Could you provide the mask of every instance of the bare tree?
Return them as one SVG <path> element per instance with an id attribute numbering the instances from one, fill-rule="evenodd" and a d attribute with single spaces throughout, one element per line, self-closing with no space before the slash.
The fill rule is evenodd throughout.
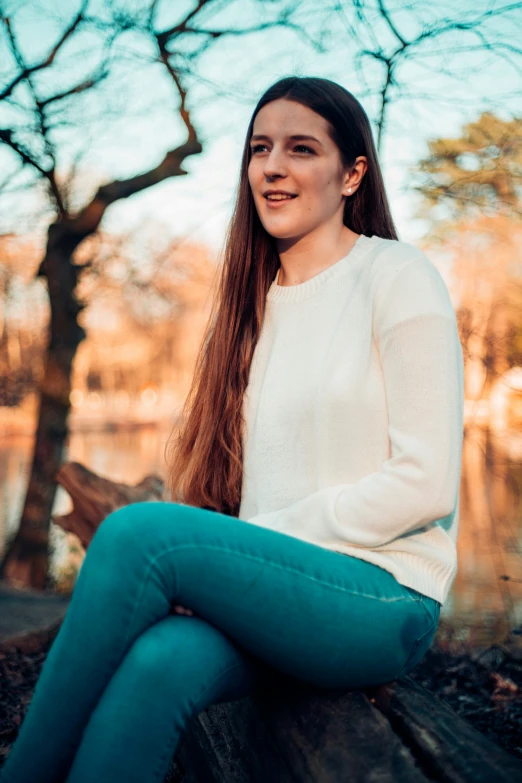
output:
<path id="1" fill-rule="evenodd" d="M 477 77 L 476 63 L 480 57 L 480 68 L 486 71 L 489 66 L 501 64 L 507 76 L 509 71 L 519 77 L 522 66 L 522 14 L 520 4 L 512 2 L 490 2 L 476 6 L 455 2 L 432 2 L 428 0 L 393 5 L 387 0 L 341 0 L 334 8 L 337 17 L 342 23 L 349 42 L 353 62 L 361 87 L 357 97 L 363 99 L 368 96 L 376 99 L 375 124 L 377 131 L 377 146 L 381 151 L 391 106 L 404 106 L 405 115 L 404 128 L 410 129 L 416 103 L 427 98 L 440 104 L 462 102 L 462 95 L 441 95 L 440 88 L 430 94 L 428 80 L 435 74 L 447 77 L 454 87 L 467 83 L 471 86 Z M 415 65 L 419 72 L 414 78 L 407 65 Z M 420 82 L 419 73 L 426 75 L 426 83 Z"/>
<path id="2" fill-rule="evenodd" d="M 157 27 L 158 0 L 154 0 L 134 14 L 108 2 L 101 18 L 88 13 L 90 0 L 82 0 L 81 7 L 46 55 L 38 62 L 29 64 L 16 35 L 12 18 L 0 9 L 0 16 L 17 72 L 0 90 L 0 105 L 16 106 L 18 92 L 31 104 L 32 135 L 28 136 L 25 125 L 0 128 L 0 141 L 15 153 L 23 167 L 32 171 L 45 186 L 54 218 L 48 228 L 46 251 L 37 273 L 47 280 L 50 304 L 50 325 L 30 479 L 18 532 L 10 543 L 1 567 L 1 578 L 19 587 L 45 588 L 48 583 L 48 542 L 50 518 L 56 491 L 56 474 L 61 464 L 70 406 L 71 370 L 76 351 L 85 334 L 77 319 L 84 306 L 76 297 L 76 286 L 84 265 L 72 263 L 77 247 L 96 231 L 109 206 L 169 178 L 187 175 L 183 163 L 187 157 L 201 153 L 202 145 L 190 116 L 184 76 L 189 59 L 191 63 L 214 41 L 225 35 L 235 36 L 275 26 L 293 27 L 291 16 L 292 6 L 287 3 L 277 18 L 256 26 L 239 29 L 213 29 L 209 24 L 211 8 L 225 5 L 217 0 L 198 0 L 194 8 L 173 26 L 163 29 Z M 131 29 L 138 30 L 155 46 L 156 57 L 171 78 L 178 100 L 178 112 L 186 131 L 185 142 L 168 151 L 160 163 L 147 171 L 124 180 L 116 180 L 99 186 L 93 197 L 76 210 L 72 206 L 72 182 L 59 171 L 56 127 L 73 113 L 75 98 L 96 91 L 99 100 L 106 98 L 99 87 L 110 75 L 117 38 Z M 98 32 L 104 41 L 103 54 L 93 74 L 70 85 L 51 92 L 39 76 L 59 70 L 62 51 L 86 30 Z M 194 41 L 190 55 L 176 56 L 190 38 Z"/>

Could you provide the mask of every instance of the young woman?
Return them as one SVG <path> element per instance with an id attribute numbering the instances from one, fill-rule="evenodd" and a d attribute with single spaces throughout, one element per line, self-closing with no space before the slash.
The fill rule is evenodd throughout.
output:
<path id="1" fill-rule="evenodd" d="M 397 240 L 367 116 L 355 97 L 333 81 L 292 76 L 276 82 L 259 100 L 247 131 L 235 210 L 231 221 L 219 286 L 170 458 L 169 501 L 136 503 L 119 509 L 104 520 L 88 548 L 64 622 L 50 650 L 17 739 L 0 774 L 0 783 L 161 783 L 188 720 L 210 704 L 240 698 L 283 676 L 324 687 L 349 688 L 389 682 L 412 670 L 430 646 L 457 568 L 456 547 L 463 418 L 463 365 L 455 315 L 445 283 L 433 263 L 414 246 Z"/>

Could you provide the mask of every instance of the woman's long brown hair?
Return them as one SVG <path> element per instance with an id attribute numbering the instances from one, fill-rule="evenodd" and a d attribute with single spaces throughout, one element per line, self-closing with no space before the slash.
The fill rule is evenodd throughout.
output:
<path id="1" fill-rule="evenodd" d="M 243 398 L 248 382 L 250 366 L 263 323 L 266 296 L 279 267 L 279 259 L 273 237 L 266 232 L 259 219 L 248 180 L 251 136 L 256 115 L 263 106 L 276 99 L 285 98 L 306 106 L 327 120 L 331 137 L 338 147 L 343 166 L 350 168 L 358 156 L 367 156 L 368 168 L 354 196 L 346 198 L 343 221 L 354 233 L 397 239 L 368 118 L 362 106 L 352 94 L 337 83 L 324 78 L 295 76 L 280 79 L 264 93 L 255 107 L 246 134 L 235 206 L 229 225 L 224 247 L 223 262 L 207 326 L 196 361 L 192 382 L 178 421 L 166 447 L 168 469 L 166 492 L 171 500 L 237 517 L 240 509 L 243 471 Z"/>

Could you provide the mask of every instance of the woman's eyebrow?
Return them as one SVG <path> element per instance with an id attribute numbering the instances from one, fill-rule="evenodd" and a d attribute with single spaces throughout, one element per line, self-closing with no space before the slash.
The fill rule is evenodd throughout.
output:
<path id="1" fill-rule="evenodd" d="M 300 140 L 298 141 L 306 140 L 310 140 L 315 142 L 321 146 L 323 146 L 321 142 L 316 138 L 310 135 L 300 134 L 295 134 L 288 137 L 291 140 Z M 271 140 L 270 137 L 264 134 L 253 134 L 251 137 L 251 141 L 266 140 Z"/>

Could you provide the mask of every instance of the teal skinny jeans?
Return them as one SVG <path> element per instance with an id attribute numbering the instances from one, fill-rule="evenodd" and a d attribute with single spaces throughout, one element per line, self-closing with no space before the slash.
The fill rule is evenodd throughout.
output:
<path id="1" fill-rule="evenodd" d="M 326 688 L 358 688 L 389 682 L 411 671 L 429 648 L 438 624 L 440 603 L 398 582 L 389 572 L 375 565 L 224 514 L 171 502 L 138 502 L 111 513 L 97 529 L 82 564 L 65 618 L 46 658 L 19 733 L 0 772 L 0 783 L 162 783 L 188 720 L 212 703 L 236 700 L 285 676 Z M 193 610 L 193 616 L 174 614 L 175 603 Z"/>

